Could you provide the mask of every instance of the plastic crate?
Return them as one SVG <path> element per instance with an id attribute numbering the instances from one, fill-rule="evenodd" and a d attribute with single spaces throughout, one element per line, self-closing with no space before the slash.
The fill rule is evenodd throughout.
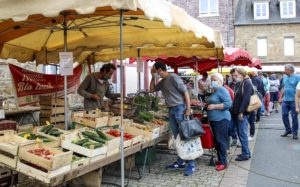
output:
<path id="1" fill-rule="evenodd" d="M 157 151 L 155 147 L 150 147 L 149 149 L 148 147 L 148 152 L 147 159 L 145 164 L 147 165 L 151 164 L 155 160 Z M 147 150 L 145 148 L 143 151 L 136 153 L 135 157 L 135 161 L 136 165 L 143 165 L 144 163 L 144 161 L 146 153 Z"/>

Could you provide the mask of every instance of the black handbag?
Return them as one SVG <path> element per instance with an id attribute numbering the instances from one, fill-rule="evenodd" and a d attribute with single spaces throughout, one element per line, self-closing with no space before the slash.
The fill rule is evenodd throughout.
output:
<path id="1" fill-rule="evenodd" d="M 205 131 L 203 130 L 201 122 L 196 118 L 194 118 L 190 116 L 185 116 L 183 121 L 179 124 L 179 133 L 181 140 L 188 140 L 201 136 L 205 134 Z"/>

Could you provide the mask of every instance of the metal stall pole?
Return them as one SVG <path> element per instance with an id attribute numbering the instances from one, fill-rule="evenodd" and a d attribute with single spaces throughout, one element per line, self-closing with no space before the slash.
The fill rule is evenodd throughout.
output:
<path id="1" fill-rule="evenodd" d="M 64 110 L 65 115 L 64 116 L 65 126 L 65 130 L 68 130 L 68 115 L 67 98 L 67 75 L 64 75 L 64 108 L 65 112 Z M 67 32 L 68 28 L 67 23 L 66 13 L 62 14 L 64 15 L 63 27 L 64 33 L 64 52 L 67 52 Z"/>
<path id="2" fill-rule="evenodd" d="M 123 15 L 124 11 L 122 10 L 120 10 L 120 72 L 121 82 L 121 94 L 120 92 L 121 98 L 121 125 L 120 129 L 121 133 L 121 186 L 124 187 L 125 172 L 124 163 L 125 158 L 124 157 L 124 136 L 123 115 L 123 107 L 124 103 L 123 102 L 124 98 L 124 94 L 123 90 L 124 90 L 123 78 L 124 74 L 123 59 Z"/>
<path id="3" fill-rule="evenodd" d="M 136 71 L 138 72 L 138 92 L 142 91 L 141 90 L 141 74 L 140 70 Z M 140 48 L 137 49 L 138 57 L 136 61 L 137 65 L 137 70 L 140 66 L 139 62 L 140 63 L 141 63 L 140 56 Z"/>

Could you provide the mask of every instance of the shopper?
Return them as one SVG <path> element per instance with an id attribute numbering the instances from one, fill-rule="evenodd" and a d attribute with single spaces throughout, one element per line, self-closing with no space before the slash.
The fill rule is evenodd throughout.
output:
<path id="1" fill-rule="evenodd" d="M 285 127 L 285 131 L 281 136 L 286 138 L 289 134 L 293 134 L 293 139 L 296 140 L 298 139 L 298 118 L 295 105 L 295 101 L 296 87 L 299 81 L 300 81 L 300 77 L 298 75 L 294 74 L 295 70 L 295 67 L 291 64 L 286 64 L 285 67 L 285 72 L 286 76 L 283 77 L 283 87 L 280 94 L 279 102 L 282 103 L 282 119 Z M 289 113 L 291 113 L 292 121 L 292 129 L 291 127 L 289 119 Z"/>
<path id="2" fill-rule="evenodd" d="M 189 96 L 188 91 L 182 80 L 178 75 L 171 73 L 167 73 L 166 65 L 160 62 L 156 62 L 153 66 L 151 70 L 152 77 L 150 85 L 150 91 L 152 92 L 156 91 L 161 91 L 165 99 L 166 105 L 168 106 L 169 110 L 170 126 L 173 133 L 175 140 L 179 133 L 179 129 L 178 124 L 184 120 L 184 115 L 191 115 L 190 100 Z M 177 161 L 170 165 L 165 168 L 170 169 L 176 169 L 185 168 L 184 175 L 188 176 L 192 175 L 195 170 L 195 160 L 183 160 L 178 157 Z M 162 79 L 155 85 L 155 77 Z"/>
<path id="3" fill-rule="evenodd" d="M 207 115 L 214 134 L 215 143 L 215 147 L 217 152 L 218 157 L 218 161 L 216 166 L 216 170 L 219 171 L 226 169 L 228 165 L 227 153 L 228 145 L 228 133 L 229 125 L 231 117 L 229 110 L 231 107 L 232 103 L 230 95 L 227 89 L 223 85 L 223 76 L 219 73 L 215 73 L 211 75 L 211 87 L 213 91 L 212 95 L 208 98 L 207 107 Z"/>
<path id="4" fill-rule="evenodd" d="M 263 101 L 264 109 L 265 112 L 264 113 L 265 116 L 270 116 L 270 106 L 269 108 L 270 100 L 270 85 L 269 80 L 266 73 L 259 72 L 259 76 L 263 83 L 264 91 L 265 94 L 264 95 Z"/>
<path id="5" fill-rule="evenodd" d="M 109 63 L 105 64 L 101 67 L 99 72 L 95 72 L 88 75 L 86 77 L 82 83 L 80 85 L 78 89 L 77 93 L 83 97 L 84 97 L 84 109 L 88 111 L 97 109 L 97 108 L 102 110 L 105 108 L 103 100 L 104 96 L 110 99 L 114 100 L 121 96 L 119 95 L 121 94 L 113 94 L 110 88 L 110 84 L 108 80 L 110 79 L 116 69 L 116 68 L 113 64 Z"/>
<path id="6" fill-rule="evenodd" d="M 232 68 L 230 71 L 231 77 L 232 77 L 232 81 L 229 85 L 229 86 L 233 91 L 235 96 L 240 84 L 241 83 L 237 79 L 238 74 L 237 73 L 236 68 Z M 234 118 L 231 118 L 229 129 L 229 136 L 231 136 L 232 140 L 231 146 L 236 146 L 237 144 L 237 130 Z M 231 111 L 231 116 L 233 116 L 232 109 L 231 107 L 230 113 Z"/>
<path id="7" fill-rule="evenodd" d="M 241 143 L 242 153 L 234 160 L 239 161 L 243 161 L 247 160 L 251 158 L 251 154 L 249 149 L 248 140 L 248 124 L 247 115 L 248 117 L 247 107 L 249 106 L 250 98 L 254 93 L 253 87 L 250 79 L 246 71 L 242 68 L 236 68 L 237 76 L 236 80 L 241 83 L 240 84 L 236 92 L 232 110 L 234 120 L 237 127 L 238 132 L 238 136 Z"/>
<path id="8" fill-rule="evenodd" d="M 270 85 L 270 110 L 271 112 L 274 107 L 275 112 L 278 113 L 278 107 L 279 91 L 279 87 L 280 83 L 278 79 L 277 79 L 275 74 L 272 74 L 269 79 Z"/>
<path id="9" fill-rule="evenodd" d="M 257 72 L 251 72 L 250 75 L 252 83 L 253 88 L 256 90 L 262 103 L 263 103 L 264 94 L 265 94 L 263 83 L 263 82 L 258 76 Z M 250 133 L 249 139 L 250 141 L 254 139 L 253 138 L 255 134 L 255 122 L 259 122 L 260 121 L 261 111 L 261 107 L 256 110 L 258 111 L 254 111 L 249 113 L 249 117 Z"/>

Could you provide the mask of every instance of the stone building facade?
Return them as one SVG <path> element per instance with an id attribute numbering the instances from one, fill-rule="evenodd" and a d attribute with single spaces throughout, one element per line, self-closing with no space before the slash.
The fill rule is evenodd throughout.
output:
<path id="1" fill-rule="evenodd" d="M 241 48 L 246 49 L 252 56 L 256 56 L 262 60 L 263 65 L 283 65 L 289 63 L 300 66 L 300 2 L 295 0 L 270 0 L 272 1 L 264 0 L 240 0 L 237 5 L 235 20 L 235 46 Z"/>
<path id="2" fill-rule="evenodd" d="M 234 9 L 233 5 L 235 0 L 233 2 L 232 0 L 169 0 L 170 2 L 185 9 L 187 12 L 189 14 L 203 23 L 211 27 L 216 30 L 218 30 L 222 33 L 223 43 L 224 41 L 224 46 L 229 47 L 234 47 Z M 208 3 L 211 8 L 213 5 L 216 10 L 213 14 L 207 15 L 209 14 L 201 14 L 201 10 L 200 7 L 201 1 L 205 2 L 205 7 Z M 212 10 L 212 8 L 209 9 Z M 203 12 L 203 7 L 202 10 Z"/>

